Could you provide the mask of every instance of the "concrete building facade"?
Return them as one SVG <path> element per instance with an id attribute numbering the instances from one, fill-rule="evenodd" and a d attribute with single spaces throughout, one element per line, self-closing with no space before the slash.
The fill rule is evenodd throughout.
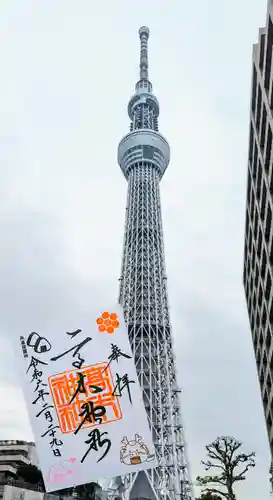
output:
<path id="1" fill-rule="evenodd" d="M 0 443 L 0 499 L 3 496 L 4 488 L 7 483 L 16 479 L 18 475 L 18 471 L 20 466 L 29 465 L 33 465 L 38 466 L 38 458 L 34 442 L 28 442 L 21 440 L 1 440 Z"/>
<path id="2" fill-rule="evenodd" d="M 273 209 L 273 161 L 272 148 L 273 126 L 273 59 L 272 55 L 273 47 L 273 0 L 269 0 L 267 12 L 266 27 L 259 30 L 259 42 L 253 46 L 252 81 L 250 111 L 249 149 L 248 158 L 247 185 L 246 219 L 243 279 L 258 373 L 271 453 L 273 457 L 273 312 L 273 223 L 272 219 Z"/>
<path id="3" fill-rule="evenodd" d="M 18 469 L 21 465 L 33 465 L 38 466 L 38 458 L 34 442 L 28 442 L 20 440 L 0 440 L 0 480 L 4 480 L 8 476 L 16 476 Z"/>

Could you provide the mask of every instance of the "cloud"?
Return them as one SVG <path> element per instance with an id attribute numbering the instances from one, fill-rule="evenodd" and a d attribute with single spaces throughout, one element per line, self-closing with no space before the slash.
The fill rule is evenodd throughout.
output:
<path id="1" fill-rule="evenodd" d="M 6 380 L 1 380 L 0 395 L 1 399 L 4 403 L 4 408 L 1 408 L 1 439 L 19 439 L 32 440 L 33 438 L 32 432 L 30 426 L 27 412 L 21 388 L 8 384 Z"/>

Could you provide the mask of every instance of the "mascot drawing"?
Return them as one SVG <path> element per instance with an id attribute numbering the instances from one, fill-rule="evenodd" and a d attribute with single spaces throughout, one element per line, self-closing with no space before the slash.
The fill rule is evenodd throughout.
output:
<path id="1" fill-rule="evenodd" d="M 154 454 L 151 454 L 148 447 L 144 442 L 142 437 L 136 433 L 133 440 L 129 441 L 127 437 L 124 437 L 121 442 L 120 457 L 120 461 L 126 465 L 136 465 L 153 460 L 155 458 Z"/>
<path id="2" fill-rule="evenodd" d="M 50 483 L 55 483 L 60 484 L 64 482 L 68 479 L 69 476 L 75 475 L 77 469 L 76 466 L 76 460 L 75 458 L 71 458 L 69 459 L 52 465 L 50 468 L 47 478 L 47 482 Z"/>

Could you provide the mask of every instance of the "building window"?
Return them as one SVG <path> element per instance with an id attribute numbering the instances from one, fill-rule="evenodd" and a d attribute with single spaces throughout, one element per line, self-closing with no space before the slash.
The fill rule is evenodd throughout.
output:
<path id="1" fill-rule="evenodd" d="M 251 252 L 252 242 L 252 232 L 250 227 L 249 236 L 249 248 Z"/>
<path id="2" fill-rule="evenodd" d="M 265 181 L 263 181 L 262 193 L 261 204 L 261 208 L 260 215 L 262 220 L 264 220 L 265 215 L 266 199 L 266 188 Z"/>
<path id="3" fill-rule="evenodd" d="M 250 216 L 251 220 L 253 220 L 254 212 L 254 206 L 255 202 L 253 190 L 251 190 L 251 195 L 250 210 Z"/>
<path id="4" fill-rule="evenodd" d="M 269 300 L 271 291 L 272 282 L 270 272 L 268 269 L 267 280 L 266 278 L 265 293 L 265 297 L 267 301 Z"/>
<path id="5" fill-rule="evenodd" d="M 263 104 L 262 121 L 261 128 L 260 141 L 260 145 L 263 150 L 265 143 L 266 123 L 267 119 L 266 118 L 266 109 L 264 105 Z"/>
<path id="6" fill-rule="evenodd" d="M 272 216 L 272 212 L 269 202 L 268 204 L 267 213 L 265 229 L 265 238 L 268 243 L 270 235 L 271 228 Z"/>
<path id="7" fill-rule="evenodd" d="M 251 120 L 250 125 L 249 143 L 249 161 L 251 165 L 252 163 L 253 154 L 254 138 L 254 132 L 252 122 Z"/>
<path id="8" fill-rule="evenodd" d="M 271 332 L 269 327 L 267 328 L 266 339 L 266 347 L 268 351 L 269 351 L 271 344 Z"/>
<path id="9" fill-rule="evenodd" d="M 270 370 L 272 374 L 273 372 L 273 351 L 270 358 Z"/>
<path id="10" fill-rule="evenodd" d="M 257 309 L 256 318 L 256 323 L 258 330 L 260 326 L 260 315 L 258 310 Z"/>
<path id="11" fill-rule="evenodd" d="M 263 306 L 262 315 L 262 323 L 263 329 L 266 325 L 267 319 L 267 314 L 265 305 Z"/>
<path id="12" fill-rule="evenodd" d="M 271 300 L 270 308 L 269 312 L 269 316 L 270 324 L 273 325 L 273 301 Z"/>
<path id="13" fill-rule="evenodd" d="M 268 392 L 270 393 L 272 384 L 271 381 L 271 379 L 270 374 L 268 374 L 266 383 Z"/>
<path id="14" fill-rule="evenodd" d="M 264 248 L 263 251 L 263 252 L 261 264 L 261 276 L 264 281 L 266 270 L 266 252 Z"/>
<path id="15" fill-rule="evenodd" d="M 265 64 L 264 85 L 267 91 L 269 88 L 270 79 L 271 67 L 272 52 L 273 40 L 273 27 L 270 16 L 269 15 L 268 27 L 267 36 L 266 57 Z"/>
<path id="16" fill-rule="evenodd" d="M 247 274 L 249 277 L 250 271 L 250 260 L 248 255 L 247 260 Z"/>
<path id="17" fill-rule="evenodd" d="M 260 160 L 258 162 L 258 170 L 257 181 L 256 192 L 258 201 L 260 201 L 261 189 L 262 171 L 262 166 Z"/>
<path id="18" fill-rule="evenodd" d="M 263 369 L 261 370 L 260 379 L 261 384 L 263 387 L 265 377 L 264 376 L 264 370 Z"/>
<path id="19" fill-rule="evenodd" d="M 269 175 L 269 190 L 271 195 L 273 196 L 273 176 L 272 165 L 270 165 L 271 169 L 270 167 L 270 171 L 268 175 Z"/>
<path id="20" fill-rule="evenodd" d="M 254 181 L 256 180 L 257 174 L 258 156 L 258 149 L 256 141 L 254 143 L 254 151 L 252 167 L 252 176 Z"/>
<path id="21" fill-rule="evenodd" d="M 251 330 L 252 331 L 253 331 L 255 326 L 254 321 L 254 313 L 252 309 L 252 311 L 250 320 Z"/>
<path id="22" fill-rule="evenodd" d="M 250 289 L 252 293 L 253 287 L 253 278 L 251 274 L 250 283 Z M 253 300 L 254 302 L 254 297 Z"/>
<path id="23" fill-rule="evenodd" d="M 255 352 L 256 352 L 258 340 L 257 342 L 257 331 L 255 330 L 253 334 L 253 340 L 254 348 Z"/>
<path id="24" fill-rule="evenodd" d="M 247 258 L 248 254 L 248 248 L 247 239 L 247 235 L 245 235 L 245 240 L 244 249 L 244 253 L 245 259 Z"/>
<path id="25" fill-rule="evenodd" d="M 268 404 L 268 396 L 266 390 L 264 394 L 263 401 L 266 408 Z"/>
<path id="26" fill-rule="evenodd" d="M 256 360 L 258 368 L 259 371 L 261 359 L 260 349 L 258 349 L 257 352 Z"/>
<path id="27" fill-rule="evenodd" d="M 248 207 L 250 203 L 250 199 L 251 185 L 251 179 L 250 174 L 248 169 L 247 171 L 247 198 L 246 196 L 247 202 Z"/>
<path id="28" fill-rule="evenodd" d="M 263 70 L 264 58 L 265 40 L 265 34 L 262 34 L 260 40 L 260 45 L 259 62 L 259 67 L 261 71 Z"/>
<path id="29" fill-rule="evenodd" d="M 249 224 L 249 220 L 248 209 L 246 212 L 246 235 L 248 234 Z"/>
<path id="30" fill-rule="evenodd" d="M 257 304 L 256 298 L 256 294 L 254 290 L 253 297 L 253 308 L 254 312 L 256 309 L 256 302 Z"/>
<path id="31" fill-rule="evenodd" d="M 254 279 L 254 284 L 256 290 L 258 286 L 259 275 L 258 271 L 257 262 L 256 265 Z"/>
<path id="32" fill-rule="evenodd" d="M 272 131 L 269 123 L 268 125 L 268 130 L 266 147 L 265 162 L 265 170 L 268 174 L 270 163 L 271 154 L 272 142 Z"/>
<path id="33" fill-rule="evenodd" d="M 264 350 L 263 359 L 263 366 L 266 370 L 267 364 L 267 358 L 266 353 Z"/>
<path id="34" fill-rule="evenodd" d="M 262 242 L 262 232 L 260 227 L 259 229 L 258 241 L 257 250 L 257 254 L 259 259 L 261 258 L 261 254 Z"/>
<path id="35" fill-rule="evenodd" d="M 253 234 L 255 242 L 257 240 L 257 236 L 258 222 L 258 211 L 256 207 L 255 211 L 255 215 L 254 228 Z"/>
<path id="36" fill-rule="evenodd" d="M 271 245 L 270 254 L 269 256 L 271 265 L 273 266 L 273 241 L 271 241 Z"/>
<path id="37" fill-rule="evenodd" d="M 261 283 L 259 287 L 258 300 L 258 302 L 260 309 L 262 304 L 263 293 Z"/>
<path id="38" fill-rule="evenodd" d="M 260 86 L 258 86 L 258 98 L 257 102 L 256 117 L 256 126 L 259 131 L 260 120 L 261 118 L 261 108 L 262 98 L 262 94 Z"/>
<path id="39" fill-rule="evenodd" d="M 262 351 L 263 342 L 264 340 L 263 338 L 262 331 L 260 331 L 259 336 L 259 345 Z"/>
<path id="40" fill-rule="evenodd" d="M 252 102 L 251 106 L 253 114 L 255 113 L 256 96 L 257 92 L 257 71 L 254 63 L 253 67 L 253 71 L 252 88 Z"/>
<path id="41" fill-rule="evenodd" d="M 246 287 L 246 297 L 248 294 L 247 279 L 247 275 L 246 266 L 245 264 L 243 271 L 243 281 Z"/>
<path id="42" fill-rule="evenodd" d="M 249 314 L 249 318 L 250 318 L 252 311 L 252 303 L 251 301 L 252 299 L 249 286 L 248 287 L 247 291 L 248 290 L 247 294 L 248 292 L 247 302 L 247 306 Z"/>

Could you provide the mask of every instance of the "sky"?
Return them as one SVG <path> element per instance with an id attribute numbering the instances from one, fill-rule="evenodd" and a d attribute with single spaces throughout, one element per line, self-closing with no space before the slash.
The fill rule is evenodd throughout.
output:
<path id="1" fill-rule="evenodd" d="M 258 38 L 258 30 L 266 21 L 266 0 L 206 0 L 198 3 L 181 0 L 96 1 L 50 0 L 39 2 L 35 0 L 1 0 L 0 9 L 0 179 L 0 296 L 1 304 L 0 327 L 0 438 L 5 439 L 33 439 L 22 394 L 11 341 L 19 334 L 54 328 L 57 336 L 63 321 L 76 326 L 103 305 L 117 298 L 123 239 L 126 195 L 126 182 L 117 163 L 117 145 L 128 130 L 127 104 L 138 78 L 139 51 L 138 28 L 144 24 L 150 27 L 149 53 L 150 75 L 160 106 L 159 128 L 171 145 L 171 163 L 161 183 L 162 205 L 170 303 L 179 383 L 182 389 L 182 410 L 192 478 L 204 471 L 200 463 L 205 457 L 205 446 L 219 435 L 230 435 L 242 441 L 245 452 L 256 451 L 257 465 L 237 490 L 239 500 L 269 500 L 269 450 L 242 283 L 245 205 L 252 47 Z"/>

